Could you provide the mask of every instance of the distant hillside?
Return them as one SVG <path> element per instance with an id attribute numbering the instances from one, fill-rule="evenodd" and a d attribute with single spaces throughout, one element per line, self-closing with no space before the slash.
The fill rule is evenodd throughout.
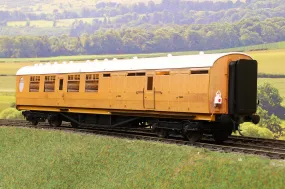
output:
<path id="1" fill-rule="evenodd" d="M 155 3 L 160 3 L 163 1 L 161 0 L 1 0 L 0 3 L 0 11 L 8 11 L 6 10 L 12 11 L 16 10 L 20 11 L 24 11 L 27 13 L 51 13 L 55 10 L 58 10 L 59 12 L 68 11 L 78 11 L 82 8 L 86 7 L 87 8 L 96 8 L 96 4 L 104 2 L 105 3 L 111 2 L 123 4 L 128 5 L 130 5 L 138 3 L 147 3 L 151 1 Z M 190 1 L 195 1 L 199 2 L 208 1 L 217 2 L 230 1 L 232 0 L 187 0 Z M 247 0 L 239 0 L 243 2 Z M 236 2 L 236 0 L 231 1 Z"/>
<path id="2" fill-rule="evenodd" d="M 30 12 L 21 10 L 17 11 L 0 11 L 0 36 L 6 36 L 0 38 L 0 57 L 41 57 L 67 55 L 94 54 L 107 54 L 140 53 L 200 50 L 210 50 L 277 42 L 285 40 L 285 7 L 284 0 L 267 0 L 225 1 L 193 1 L 177 0 L 143 1 L 148 3 L 122 4 L 118 2 L 85 0 L 81 1 L 70 0 L 65 2 L 57 0 L 52 0 L 52 2 L 35 0 L 16 1 L 13 3 L 9 0 L 11 5 L 17 2 L 21 5 L 37 7 L 37 12 Z M 43 4 L 46 4 L 52 13 L 44 10 Z M 55 10 L 53 6 L 61 7 Z M 3 3 L 8 5 L 8 0 Z M 139 0 L 131 2 L 139 2 Z"/>
<path id="3" fill-rule="evenodd" d="M 13 0 L 15 1 L 7 0 L 1 0 L 0 3 L 0 10 L 5 11 L 9 10 L 10 11 L 18 10 L 19 11 L 24 11 L 27 13 L 51 13 L 55 10 L 64 11 L 74 10 L 78 10 L 84 7 L 96 8 L 96 0 Z"/>

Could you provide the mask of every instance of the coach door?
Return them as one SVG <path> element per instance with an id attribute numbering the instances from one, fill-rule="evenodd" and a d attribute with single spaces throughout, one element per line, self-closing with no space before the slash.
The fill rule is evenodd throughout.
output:
<path id="1" fill-rule="evenodd" d="M 58 98 L 57 105 L 60 106 L 62 106 L 64 102 L 64 77 L 62 76 L 58 76 L 57 85 L 56 84 L 57 90 L 56 89 L 58 96 Z"/>
<path id="2" fill-rule="evenodd" d="M 145 109 L 155 109 L 155 98 L 154 94 L 155 96 L 154 89 L 154 79 L 153 75 L 147 75 L 146 84 L 146 89 L 144 97 L 144 103 Z"/>

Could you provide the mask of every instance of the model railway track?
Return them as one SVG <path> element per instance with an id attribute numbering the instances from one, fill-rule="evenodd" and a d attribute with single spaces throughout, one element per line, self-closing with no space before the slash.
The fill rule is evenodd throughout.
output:
<path id="1" fill-rule="evenodd" d="M 119 128 L 110 129 L 108 128 L 74 128 L 70 127 L 68 123 L 64 123 L 62 127 L 51 127 L 46 123 L 42 123 L 37 126 L 35 126 L 26 121 L 18 120 L 0 120 L 0 126 L 8 126 L 21 127 L 43 129 L 63 130 L 66 131 L 77 132 L 91 134 L 96 134 L 117 137 L 121 138 L 138 139 L 154 141 L 158 141 L 168 143 L 180 145 L 186 145 L 203 148 L 206 148 L 213 151 L 230 152 L 235 152 L 265 156 L 266 156 L 272 159 L 285 159 L 285 141 L 272 140 L 268 139 L 262 139 L 246 137 L 241 137 L 233 136 L 227 141 L 220 145 L 216 144 L 209 136 L 205 136 L 201 142 L 197 142 L 193 144 L 178 137 L 170 137 L 166 139 L 157 137 L 156 134 L 149 132 L 149 130 L 139 129 L 130 130 Z"/>

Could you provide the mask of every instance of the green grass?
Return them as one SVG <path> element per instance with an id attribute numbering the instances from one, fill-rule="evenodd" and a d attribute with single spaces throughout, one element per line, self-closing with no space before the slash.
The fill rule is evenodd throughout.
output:
<path id="1" fill-rule="evenodd" d="M 53 21 L 37 20 L 33 21 L 30 21 L 30 26 L 41 27 L 53 27 Z M 14 27 L 19 27 L 26 26 L 26 21 L 9 21 L 7 24 L 7 26 Z"/>
<path id="2" fill-rule="evenodd" d="M 275 161 L 255 156 L 251 156 L 238 154 L 226 154 L 184 146 L 178 146 L 152 142 L 140 141 L 136 141 L 91 135 L 67 133 L 56 131 L 46 131 L 31 129 L 7 128 L 2 126 L 0 134 L 1 153 L 0 154 L 0 182 L 2 188 L 123 188 L 220 188 L 261 188 L 282 188 L 284 184 L 285 164 L 283 161 Z"/>
<path id="3" fill-rule="evenodd" d="M 27 62 L 19 63 L 21 62 L 17 63 L 10 62 L 8 63 L 0 63 L 0 74 L 15 75 L 19 68 L 20 69 L 22 67 L 35 64 L 36 63 L 31 62 Z"/>
<path id="4" fill-rule="evenodd" d="M 9 108 L 11 104 L 11 103 L 15 102 L 15 93 L 11 92 L 0 92 L 0 112 L 5 109 Z"/>
<path id="5" fill-rule="evenodd" d="M 0 76 L 0 92 L 15 92 L 16 78 L 15 76 Z"/>
<path id="6" fill-rule="evenodd" d="M 92 20 L 95 18 L 79 18 L 77 19 L 63 19 L 57 20 L 57 27 L 71 27 L 73 22 L 76 20 L 80 21 L 81 20 L 88 23 L 92 23 Z M 53 27 L 53 21 L 43 20 L 33 20 L 35 21 L 30 21 L 30 26 L 33 27 L 51 28 Z M 7 24 L 7 26 L 12 27 L 21 27 L 26 26 L 26 21 L 9 21 Z M 101 20 L 103 20 L 103 18 L 98 18 Z M 96 19 L 98 19 L 97 17 Z"/>
<path id="7" fill-rule="evenodd" d="M 0 114 L 1 112 L 1 111 L 6 109 L 10 107 L 11 103 L 15 102 L 15 84 L 16 86 L 15 80 L 15 76 L 0 76 Z"/>
<path id="8" fill-rule="evenodd" d="M 0 76 L 0 112 L 5 109 L 9 108 L 11 104 L 11 103 L 15 102 L 15 87 L 16 83 L 15 80 L 15 76 Z"/>
<path id="9" fill-rule="evenodd" d="M 285 66 L 284 62 L 285 58 L 285 50 L 269 50 L 271 51 L 267 51 L 251 52 L 249 53 L 252 57 L 258 61 L 259 65 L 259 71 L 260 73 L 279 74 L 285 74 Z"/>

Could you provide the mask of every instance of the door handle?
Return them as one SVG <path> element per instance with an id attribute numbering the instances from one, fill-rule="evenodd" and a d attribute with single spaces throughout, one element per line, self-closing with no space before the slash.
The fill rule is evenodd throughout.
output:
<path id="1" fill-rule="evenodd" d="M 176 99 L 180 98 L 180 99 L 185 97 L 181 96 L 179 96 L 175 98 L 178 98 Z"/>
<path id="2" fill-rule="evenodd" d="M 118 98 L 119 98 L 122 96 L 120 95 L 115 96 Z"/>

